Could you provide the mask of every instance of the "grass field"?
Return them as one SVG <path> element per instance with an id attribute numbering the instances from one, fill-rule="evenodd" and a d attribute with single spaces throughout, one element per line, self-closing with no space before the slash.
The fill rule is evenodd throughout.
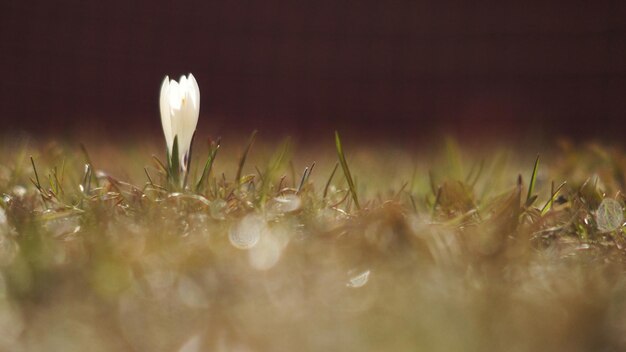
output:
<path id="1" fill-rule="evenodd" d="M 624 196 L 626 181 L 626 156 L 620 149 L 593 143 L 577 145 L 563 140 L 540 150 L 494 148 L 470 149 L 449 139 L 427 150 L 355 145 L 331 137 L 317 145 L 292 146 L 288 141 L 276 144 L 259 136 L 256 141 L 222 141 L 220 148 L 197 141 L 185 189 L 169 177 L 162 146 L 151 142 L 81 147 L 77 144 L 3 142 L 0 153 L 0 351 L 587 351 L 621 351 L 626 349 L 626 308 Z"/>

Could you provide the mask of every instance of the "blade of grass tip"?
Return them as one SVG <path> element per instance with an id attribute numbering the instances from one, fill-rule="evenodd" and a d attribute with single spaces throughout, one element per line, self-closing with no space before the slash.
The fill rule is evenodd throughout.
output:
<path id="1" fill-rule="evenodd" d="M 263 173 L 262 172 L 258 167 L 258 166 L 255 165 L 255 170 L 257 173 L 259 177 L 261 183 L 265 182 L 264 181 Z"/>
<path id="2" fill-rule="evenodd" d="M 221 138 L 218 138 L 216 142 L 212 143 L 210 147 L 210 152 L 204 167 L 201 177 L 198 182 L 196 186 L 196 193 L 199 191 L 206 181 L 210 174 L 216 157 L 221 144 Z"/>
<path id="3" fill-rule="evenodd" d="M 324 189 L 323 195 L 323 199 L 325 199 L 327 195 L 329 187 L 334 176 L 336 171 L 337 171 L 339 164 L 339 162 L 337 162 L 334 167 L 333 170 L 330 175 Z"/>
<path id="4" fill-rule="evenodd" d="M 61 169 L 61 175 L 60 177 L 61 189 L 63 193 L 63 188 L 62 186 L 64 181 L 65 169 L 66 160 L 64 157 L 62 162 Z"/>
<path id="5" fill-rule="evenodd" d="M 486 187 L 483 187 L 478 198 L 480 202 L 488 197 L 494 190 L 494 189 L 498 189 L 502 181 L 503 175 L 505 170 L 508 163 L 509 155 L 506 150 L 499 150 L 493 160 L 490 164 L 489 172 L 486 173 L 487 177 L 485 181 Z"/>
<path id="6" fill-rule="evenodd" d="M 284 181 L 286 177 L 284 174 L 280 179 L 277 187 L 277 191 L 279 194 L 279 196 L 282 192 L 282 188 Z"/>
<path id="7" fill-rule="evenodd" d="M 58 195 L 60 191 L 58 179 L 57 175 L 58 171 L 58 167 L 56 166 L 54 166 L 52 173 L 51 183 L 52 182 L 54 182 L 55 196 L 57 196 Z"/>
<path id="8" fill-rule="evenodd" d="M 440 201 L 442 191 L 442 187 L 440 186 L 437 191 L 435 200 L 432 206 L 432 212 L 431 217 L 434 217 L 436 209 Z"/>
<path id="9" fill-rule="evenodd" d="M 433 203 L 431 201 L 430 197 L 428 195 L 424 195 L 423 198 L 424 203 L 426 206 L 426 208 L 431 208 Z"/>
<path id="10" fill-rule="evenodd" d="M 92 170 L 91 165 L 87 163 L 85 166 L 83 180 L 81 185 L 81 189 L 85 195 L 89 195 L 91 186 L 91 178 Z"/>
<path id="11" fill-rule="evenodd" d="M 41 186 L 40 180 L 38 174 L 33 157 L 31 155 L 30 158 L 33 170 L 35 174 L 36 184 L 36 186 L 41 196 L 44 207 L 47 209 L 47 203 L 46 198 L 43 192 L 44 192 Z"/>
<path id="12" fill-rule="evenodd" d="M 52 171 L 48 174 L 47 179 L 48 177 L 49 192 L 55 197 L 56 197 L 58 193 L 58 189 L 55 185 L 54 178 L 54 172 Z"/>
<path id="13" fill-rule="evenodd" d="M 316 165 L 316 164 L 315 160 L 311 165 L 309 169 L 309 173 L 308 171 L 306 182 L 307 180 L 307 183 L 313 170 Z"/>
<path id="14" fill-rule="evenodd" d="M 413 166 L 413 169 L 410 181 L 409 188 L 409 192 L 414 192 L 415 181 L 417 174 L 417 166 L 416 162 Z"/>
<path id="15" fill-rule="evenodd" d="M 154 183 L 147 169 L 147 168 L 144 167 L 144 170 L 145 174 L 147 177 L 150 185 L 154 187 Z"/>
<path id="16" fill-rule="evenodd" d="M 299 194 L 305 182 L 308 171 L 309 173 L 309 168 L 307 167 L 305 167 L 304 171 L 302 176 L 298 187 L 296 191 L 296 194 Z"/>
<path id="17" fill-rule="evenodd" d="M 80 146 L 82 152 L 84 156 L 86 162 L 90 165 L 92 170 L 94 167 L 94 165 L 90 157 L 84 144 L 81 143 Z M 93 177 L 93 181 L 94 181 L 97 187 L 99 187 L 99 182 L 97 178 L 93 172 L 91 172 L 91 176 L 89 177 Z"/>
<path id="18" fill-rule="evenodd" d="M 162 162 L 156 155 L 152 155 L 152 158 L 154 162 L 157 169 L 161 169 L 159 170 L 163 173 L 169 178 L 169 156 L 168 159 L 168 166 L 165 166 Z"/>
<path id="19" fill-rule="evenodd" d="M 544 206 L 541 211 L 541 215 L 543 216 L 544 215 L 552 208 L 553 204 L 562 188 L 566 185 L 567 182 L 563 182 L 555 189 L 557 190 L 553 190 L 551 196 L 549 200 Z"/>
<path id="20" fill-rule="evenodd" d="M 85 164 L 85 168 L 82 183 L 78 186 L 85 197 L 81 197 L 81 198 L 79 202 L 79 207 L 83 207 L 84 198 L 89 196 L 89 192 L 91 177 L 90 173 L 91 167 L 90 169 L 90 164 Z"/>
<path id="21" fill-rule="evenodd" d="M 476 184 L 482 174 L 482 173 L 484 169 L 485 160 L 483 159 L 481 159 L 478 170 L 475 177 L 474 178 L 470 183 L 471 187 L 473 188 Z"/>
<path id="22" fill-rule="evenodd" d="M 310 167 L 306 167 L 302 177 L 298 188 L 296 192 L 296 194 L 299 194 L 303 187 L 310 177 L 310 175 L 314 168 L 315 164 L 315 162 L 314 161 Z"/>
<path id="23" fill-rule="evenodd" d="M 417 207 L 416 202 L 413 195 L 409 193 L 408 194 L 411 201 L 412 206 L 415 213 L 419 212 L 418 211 Z"/>
<path id="24" fill-rule="evenodd" d="M 65 160 L 64 158 L 61 168 L 61 177 L 59 177 L 58 169 L 55 167 L 54 173 L 55 181 L 58 187 L 58 189 L 61 195 L 65 194 L 64 193 L 63 182 L 63 176 Z"/>
<path id="25" fill-rule="evenodd" d="M 475 172 L 477 165 L 477 164 L 478 163 L 474 162 L 471 167 L 469 172 L 468 173 L 465 178 L 465 183 L 468 184 L 473 175 L 474 171 Z"/>
<path id="26" fill-rule="evenodd" d="M 438 191 L 438 187 L 436 185 L 434 174 L 432 170 L 429 170 L 428 172 L 429 180 L 429 184 L 433 195 L 436 195 Z"/>
<path id="27" fill-rule="evenodd" d="M 237 172 L 235 178 L 235 183 L 236 185 L 240 185 L 241 177 L 246 160 L 252 146 L 255 140 L 257 134 L 257 130 L 254 130 L 251 135 L 248 141 L 248 143 L 245 150 L 240 159 Z"/>
<path id="28" fill-rule="evenodd" d="M 349 169 L 342 146 L 339 134 L 336 130 L 335 132 L 335 139 L 336 147 L 339 159 L 345 176 L 349 186 L 352 197 L 353 198 L 355 207 L 359 210 L 361 209 L 359 203 L 357 194 L 355 184 Z"/>
<path id="29" fill-rule="evenodd" d="M 394 200 L 399 198 L 403 191 L 405 190 L 409 183 L 409 181 L 405 181 L 407 182 L 404 182 L 394 196 L 392 197 Z"/>
<path id="30" fill-rule="evenodd" d="M 539 155 L 537 155 L 530 180 L 526 201 L 526 203 L 525 203 L 527 207 L 531 205 L 534 201 L 533 195 L 536 182 L 537 174 L 539 163 Z"/>
<path id="31" fill-rule="evenodd" d="M 515 193 L 516 194 L 518 199 L 517 200 L 516 205 L 517 203 L 520 207 L 521 205 L 521 196 L 523 183 L 523 179 L 521 174 L 518 174 L 517 183 Z"/>
<path id="32" fill-rule="evenodd" d="M 475 163 L 472 167 L 466 178 L 466 182 L 465 183 L 469 185 L 473 188 L 481 175 L 484 167 L 484 159 L 480 159 L 482 160 L 477 164 Z M 474 176 L 474 173 L 476 166 L 478 164 L 478 168 Z"/>
<path id="33" fill-rule="evenodd" d="M 90 194 L 92 186 L 93 167 L 92 166 L 91 164 L 87 164 L 86 167 L 87 171 L 86 184 L 86 193 L 89 194 Z"/>
<path id="34" fill-rule="evenodd" d="M 450 168 L 451 175 L 456 179 L 461 179 L 462 175 L 462 165 L 460 152 L 459 147 L 454 138 L 448 136 L 445 139 L 445 144 L 446 154 Z"/>
<path id="35" fill-rule="evenodd" d="M 41 189 L 41 185 L 37 170 L 35 164 L 34 160 L 32 156 L 30 156 L 30 159 L 31 163 L 35 176 L 36 184 L 38 189 Z"/>

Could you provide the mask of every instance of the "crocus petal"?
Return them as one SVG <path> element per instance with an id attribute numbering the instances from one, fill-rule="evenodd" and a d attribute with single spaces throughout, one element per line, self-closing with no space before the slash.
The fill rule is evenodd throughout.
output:
<path id="1" fill-rule="evenodd" d="M 198 112 L 192 103 L 191 98 L 188 92 L 180 112 L 180 122 L 179 137 L 181 149 L 180 151 L 182 156 L 187 155 L 191 146 L 192 139 L 196 128 L 198 117 Z"/>
<path id="2" fill-rule="evenodd" d="M 161 120 L 167 147 L 170 154 L 173 146 L 173 133 L 171 123 L 171 115 L 169 103 L 169 85 L 170 81 L 168 76 L 166 76 L 162 84 L 160 94 L 160 106 Z"/>
<path id="3" fill-rule="evenodd" d="M 180 110 L 183 98 L 184 98 L 184 92 L 180 84 L 174 80 L 170 81 L 168 96 L 169 100 L 170 108 L 174 110 Z"/>
<path id="4" fill-rule="evenodd" d="M 188 80 L 188 84 L 190 85 L 190 91 L 194 94 L 190 94 L 192 99 L 193 104 L 195 108 L 199 113 L 200 105 L 200 91 L 196 79 L 190 72 Z"/>

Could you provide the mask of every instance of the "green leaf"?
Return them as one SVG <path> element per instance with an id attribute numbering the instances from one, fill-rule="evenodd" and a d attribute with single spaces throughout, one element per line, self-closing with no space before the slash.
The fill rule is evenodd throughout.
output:
<path id="1" fill-rule="evenodd" d="M 170 179 L 172 187 L 176 189 L 180 187 L 180 166 L 178 141 L 178 137 L 175 136 L 172 149 L 172 153 L 169 156 L 168 160 L 170 160 L 169 167 L 170 167 L 169 172 Z"/>
<path id="2" fill-rule="evenodd" d="M 192 153 L 193 147 L 192 149 L 194 138 L 195 140 L 195 133 L 194 131 L 190 145 L 189 149 L 184 157 L 185 159 L 182 161 L 185 167 L 184 168 L 184 172 L 185 170 L 183 177 L 182 189 L 183 191 L 187 188 L 187 184 L 189 173 L 191 169 Z"/>

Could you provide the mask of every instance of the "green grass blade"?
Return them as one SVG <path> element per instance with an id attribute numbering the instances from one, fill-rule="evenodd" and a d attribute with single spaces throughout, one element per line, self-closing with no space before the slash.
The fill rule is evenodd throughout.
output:
<path id="1" fill-rule="evenodd" d="M 200 178 L 197 183 L 195 190 L 197 194 L 200 190 L 204 185 L 211 172 L 214 162 L 221 144 L 221 140 L 219 137 L 216 142 L 212 142 L 210 148 L 209 155 L 207 159 L 202 173 Z"/>
<path id="2" fill-rule="evenodd" d="M 355 206 L 357 210 L 361 210 L 356 191 L 355 183 L 354 182 L 348 166 L 342 146 L 339 134 L 336 130 L 335 132 L 335 140 L 338 157 L 348 184 Z"/>
<path id="3" fill-rule="evenodd" d="M 82 152 L 84 156 L 86 163 L 90 165 L 91 173 L 90 177 L 92 177 L 92 181 L 95 183 L 96 187 L 99 187 L 99 181 L 96 175 L 93 171 L 94 169 L 94 165 L 84 144 L 81 143 L 80 146 Z"/>
<path id="4" fill-rule="evenodd" d="M 40 181 L 36 167 L 34 160 L 32 156 L 30 156 L 30 159 L 35 176 L 36 184 L 37 188 L 40 189 L 41 189 L 41 185 Z"/>
<path id="5" fill-rule="evenodd" d="M 155 163 L 155 166 L 168 176 L 169 170 L 169 163 L 170 165 L 169 158 L 169 154 L 167 151 L 167 162 L 168 166 L 165 166 L 161 160 L 155 155 L 152 155 L 152 158 Z"/>
<path id="6" fill-rule="evenodd" d="M 466 179 L 465 183 L 473 187 L 475 186 L 483 171 L 484 165 L 484 159 L 481 159 L 480 163 L 478 164 L 478 168 L 475 174 L 474 173 L 475 167 L 476 169 L 476 164 L 473 165 L 472 168 L 468 174 L 466 178 Z"/>
<path id="7" fill-rule="evenodd" d="M 147 169 L 147 168 L 144 167 L 144 172 L 148 180 L 149 184 L 153 187 L 154 187 L 154 183 Z"/>
<path id="8" fill-rule="evenodd" d="M 85 164 L 83 180 L 81 185 L 81 189 L 83 192 L 85 196 L 89 196 L 91 191 L 91 184 L 92 168 L 91 164 Z"/>
<path id="9" fill-rule="evenodd" d="M 530 180 L 526 201 L 526 203 L 525 203 L 527 207 L 531 205 L 533 205 L 532 204 L 536 198 L 537 197 L 533 198 L 533 195 L 536 182 L 537 174 L 539 163 L 539 155 L 537 155 Z"/>
<path id="10" fill-rule="evenodd" d="M 306 167 L 303 173 L 301 180 L 297 189 L 296 194 L 299 194 L 301 191 L 304 185 L 307 181 L 315 165 L 315 163 L 314 161 L 310 167 Z"/>
<path id="11" fill-rule="evenodd" d="M 461 159 L 462 159 L 458 144 L 456 142 L 452 137 L 445 137 L 445 148 L 447 161 L 449 166 L 449 170 L 450 174 L 454 179 L 461 180 L 462 176 L 462 168 L 463 170 Z"/>
<path id="12" fill-rule="evenodd" d="M 562 188 L 568 183 L 564 182 L 563 182 L 555 189 L 557 190 L 553 190 L 551 197 L 541 210 L 541 214 L 542 216 L 546 214 L 552 207 L 553 204 Z"/>
<path id="13" fill-rule="evenodd" d="M 325 199 L 327 196 L 328 190 L 330 186 L 332 180 L 335 174 L 337 169 L 338 169 L 339 163 L 337 162 L 334 167 L 333 170 L 330 175 L 324 189 L 323 195 L 323 199 Z"/>
<path id="14" fill-rule="evenodd" d="M 441 185 L 440 187 L 438 187 L 433 205 L 432 204 L 431 217 L 435 218 L 434 217 L 436 212 L 437 206 L 438 206 L 441 199 L 442 189 Z"/>
<path id="15" fill-rule="evenodd" d="M 428 172 L 429 180 L 429 184 L 431 191 L 433 195 L 436 195 L 438 191 L 438 188 L 436 184 L 435 177 L 435 176 L 432 170 L 429 170 Z"/>
<path id="16" fill-rule="evenodd" d="M 237 172 L 235 178 L 235 183 L 238 185 L 242 184 L 241 183 L 241 177 L 246 160 L 248 155 L 255 140 L 257 134 L 257 130 L 254 130 L 251 135 L 245 150 L 240 159 Z"/>
<path id="17" fill-rule="evenodd" d="M 44 195 L 44 190 L 41 185 L 37 170 L 35 164 L 34 160 L 32 156 L 30 156 L 30 158 L 36 181 L 36 187 L 38 190 L 41 196 L 44 207 L 47 208 L 47 205 L 46 198 Z M 31 177 L 31 182 L 33 181 Z"/>
<path id="18" fill-rule="evenodd" d="M 275 176 L 284 166 L 286 162 L 290 157 L 291 145 L 290 139 L 286 139 L 272 156 L 269 162 L 266 170 L 262 179 L 262 184 L 259 196 L 259 205 L 264 206 L 268 194 L 270 190 L 271 183 Z"/>

